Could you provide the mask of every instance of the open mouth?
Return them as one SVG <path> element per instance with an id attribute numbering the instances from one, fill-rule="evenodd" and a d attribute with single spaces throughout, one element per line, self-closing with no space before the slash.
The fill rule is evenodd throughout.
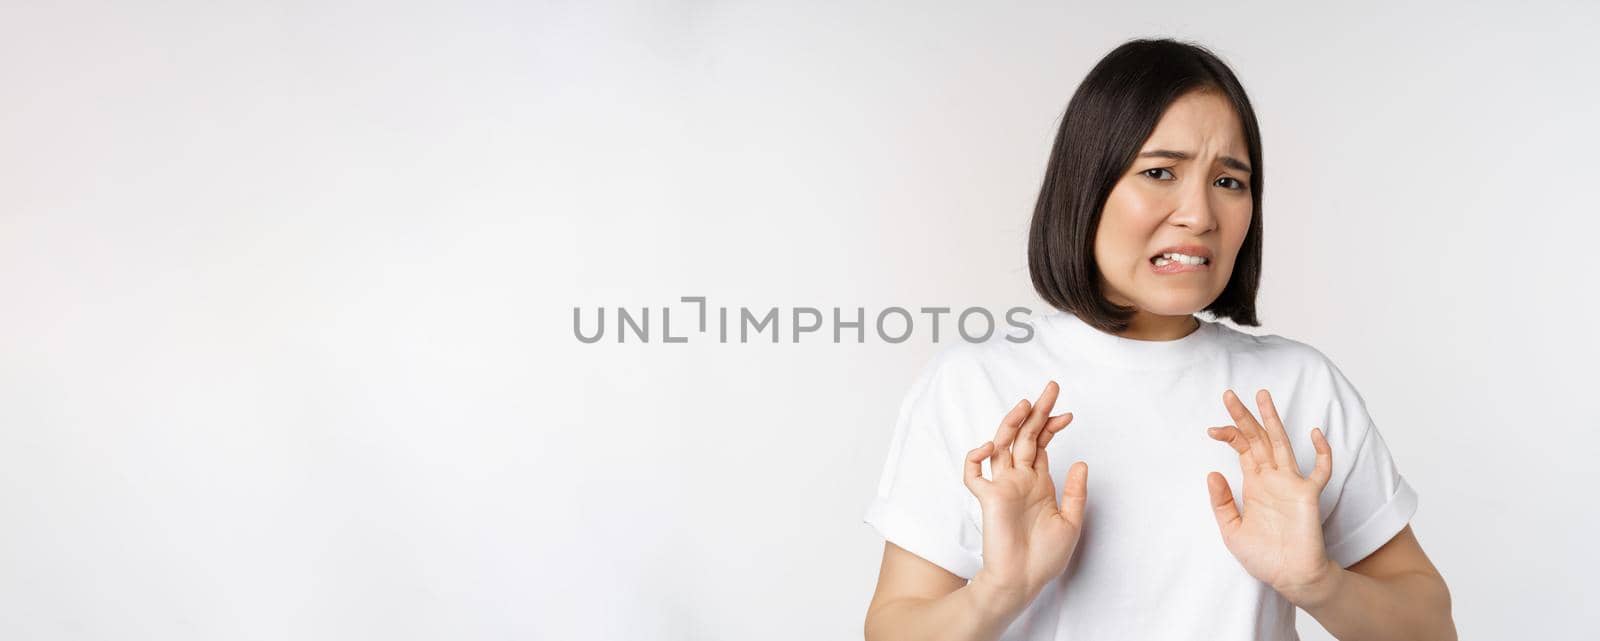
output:
<path id="1" fill-rule="evenodd" d="M 1174 264 L 1192 266 L 1208 265 L 1211 261 L 1207 258 L 1177 253 L 1170 252 L 1153 256 L 1148 261 L 1158 267 L 1162 267 Z"/>

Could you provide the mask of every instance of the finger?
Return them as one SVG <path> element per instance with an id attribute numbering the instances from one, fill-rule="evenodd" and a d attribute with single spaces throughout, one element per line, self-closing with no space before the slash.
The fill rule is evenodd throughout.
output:
<path id="1" fill-rule="evenodd" d="M 1020 429 L 1023 420 L 1031 409 L 1031 405 L 1025 398 L 1015 406 L 1003 418 L 993 441 L 995 450 L 992 465 L 1002 464 L 1002 457 L 1006 468 L 1011 466 L 1011 444 Z"/>
<path id="2" fill-rule="evenodd" d="M 1316 453 L 1314 468 L 1308 478 L 1316 483 L 1319 490 L 1325 488 L 1331 477 L 1332 463 L 1332 457 L 1331 448 L 1320 428 L 1312 428 L 1312 438 Z"/>
<path id="3" fill-rule="evenodd" d="M 1087 464 L 1082 461 L 1077 461 L 1070 466 L 1064 481 L 1060 509 L 1062 516 L 1075 527 L 1081 528 L 1083 523 L 1086 505 L 1086 489 L 1088 470 Z"/>
<path id="4" fill-rule="evenodd" d="M 1053 381 L 1049 381 L 1029 414 L 1013 447 L 1016 466 L 1023 467 L 1031 467 L 1034 463 L 1037 447 L 1038 434 L 1048 419 L 1059 392 L 1059 386 Z"/>
<path id="5" fill-rule="evenodd" d="M 970 451 L 965 458 L 964 483 L 970 491 L 977 495 L 979 488 L 989 483 L 982 475 L 982 460 L 988 457 L 993 448 L 994 442 L 990 441 Z"/>
<path id="6" fill-rule="evenodd" d="M 1224 392 L 1224 404 L 1238 428 L 1245 436 L 1250 447 L 1250 455 L 1261 467 L 1276 467 L 1272 460 L 1270 444 L 1256 419 L 1242 403 L 1230 388 Z"/>
<path id="7" fill-rule="evenodd" d="M 993 440 L 997 449 L 1009 449 L 1016 433 L 1031 410 L 1031 405 L 1027 399 L 1023 399 L 1013 406 L 1002 419 Z"/>
<path id="8" fill-rule="evenodd" d="M 1050 443 L 1054 436 L 1071 423 L 1073 416 L 1070 411 L 1061 415 L 1051 418 L 1042 431 L 1038 447 L 1042 450 Z"/>
<path id="9" fill-rule="evenodd" d="M 1241 464 L 1254 464 L 1254 460 L 1250 455 L 1250 449 L 1248 441 L 1241 431 L 1232 425 L 1207 428 L 1207 433 L 1212 439 L 1228 443 L 1241 457 Z"/>
<path id="10" fill-rule="evenodd" d="M 1242 524 L 1242 518 L 1226 478 L 1220 473 L 1214 471 L 1207 474 L 1207 483 L 1210 500 L 1216 520 L 1220 530 L 1224 537 L 1230 537 L 1233 531 Z"/>
<path id="11" fill-rule="evenodd" d="M 1298 474 L 1298 469 L 1287 433 L 1270 395 L 1267 389 L 1261 389 L 1257 391 L 1256 400 L 1272 449 L 1275 463 L 1279 466 L 1294 469 Z"/>
<path id="12" fill-rule="evenodd" d="M 1225 442 L 1239 455 L 1241 469 L 1248 475 L 1256 474 L 1263 468 L 1263 464 L 1255 457 L 1251 443 L 1244 433 L 1234 425 L 1208 428 L 1207 434 L 1216 440 Z"/>

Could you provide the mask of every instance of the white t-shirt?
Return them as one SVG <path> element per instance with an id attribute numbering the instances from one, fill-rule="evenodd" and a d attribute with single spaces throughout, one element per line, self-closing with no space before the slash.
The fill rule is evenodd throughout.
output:
<path id="1" fill-rule="evenodd" d="M 1315 465 L 1310 429 L 1320 426 L 1332 448 L 1333 473 L 1319 500 L 1326 552 L 1339 566 L 1348 567 L 1386 543 L 1410 521 L 1418 499 L 1395 465 L 1358 392 L 1332 362 L 1314 347 L 1276 335 L 1251 335 L 1202 317 L 1200 329 L 1171 342 L 1134 340 L 1099 331 L 1071 314 L 1053 312 L 1032 318 L 1033 339 L 1017 344 L 1004 337 L 1026 335 L 1021 328 L 980 343 L 953 342 L 935 354 L 903 399 L 876 494 L 863 516 L 885 539 L 968 580 L 982 565 L 981 507 L 962 481 L 964 454 L 992 438 L 1002 417 L 1021 399 L 1035 400 L 1050 379 L 1062 389 L 1052 414 L 1071 411 L 1075 418 L 1047 447 L 1056 494 L 1072 461 L 1083 460 L 1089 465 L 1085 526 L 1072 560 L 1059 578 L 1047 585 L 1001 637 L 1005 640 L 1107 641 L 1120 639 L 1295 640 L 1295 608 L 1267 585 L 1252 578 L 1225 548 L 1209 502 L 1205 476 L 1211 471 L 1223 473 L 1238 498 L 1243 490 L 1238 453 L 1206 435 L 1206 427 L 1234 424 L 1221 399 L 1230 387 L 1257 418 L 1256 389 L 1270 390 L 1303 475 Z"/>

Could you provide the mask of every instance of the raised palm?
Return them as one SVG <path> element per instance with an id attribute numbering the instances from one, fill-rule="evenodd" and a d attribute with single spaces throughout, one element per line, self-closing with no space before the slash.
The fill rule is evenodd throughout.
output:
<path id="1" fill-rule="evenodd" d="M 1069 468 L 1060 503 L 1050 474 L 1046 446 L 1054 435 L 1071 422 L 1072 413 L 1049 417 L 1060 388 L 1051 380 L 1035 404 L 1022 400 L 1003 418 L 994 438 L 967 453 L 964 482 L 982 506 L 983 534 L 983 566 L 973 580 L 1012 604 L 1026 604 L 1067 566 L 1077 543 L 1082 528 L 1086 498 L 1087 465 L 1080 460 Z M 982 461 L 990 458 L 992 480 L 982 476 Z"/>
<path id="2" fill-rule="evenodd" d="M 1224 403 L 1237 425 L 1209 428 L 1206 433 L 1216 440 L 1226 442 L 1239 454 L 1243 477 L 1242 513 L 1224 476 L 1214 471 L 1206 476 L 1212 506 L 1226 548 L 1251 575 L 1296 602 L 1332 569 L 1324 548 L 1317 500 L 1331 475 L 1331 449 L 1320 429 L 1313 429 L 1312 438 L 1316 453 L 1315 465 L 1309 476 L 1301 477 L 1283 424 L 1266 389 L 1258 392 L 1256 398 L 1265 426 L 1257 420 L 1230 389 L 1224 393 Z"/>

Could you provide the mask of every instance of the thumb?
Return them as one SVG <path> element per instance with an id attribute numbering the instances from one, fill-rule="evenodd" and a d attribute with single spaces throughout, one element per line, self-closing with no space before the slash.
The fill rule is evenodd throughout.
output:
<path id="1" fill-rule="evenodd" d="M 1224 536 L 1228 536 L 1242 522 L 1242 518 L 1235 503 L 1233 494 L 1227 480 L 1222 474 L 1212 471 L 1207 476 L 1207 484 L 1212 508 L 1220 530 Z"/>
<path id="2" fill-rule="evenodd" d="M 1065 519 L 1074 526 L 1081 529 L 1084 517 L 1086 502 L 1086 490 L 1088 470 L 1087 463 L 1078 460 L 1071 465 L 1065 476 L 1060 511 Z"/>

